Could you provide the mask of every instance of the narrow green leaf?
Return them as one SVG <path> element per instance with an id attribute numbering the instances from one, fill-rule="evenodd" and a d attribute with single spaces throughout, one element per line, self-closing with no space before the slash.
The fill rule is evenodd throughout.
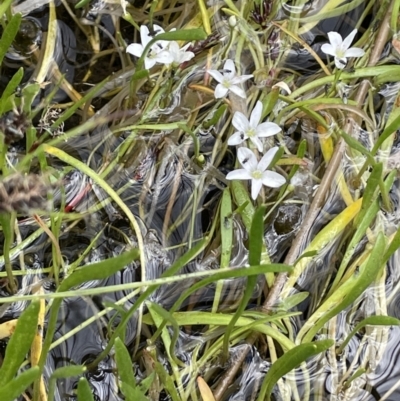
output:
<path id="1" fill-rule="evenodd" d="M 128 384 L 124 382 L 120 385 L 122 393 L 125 395 L 125 400 L 128 401 L 149 401 L 149 399 L 142 391 L 139 387 L 133 387 Z"/>
<path id="2" fill-rule="evenodd" d="M 167 351 L 168 357 L 171 360 L 178 366 L 186 366 L 175 356 L 175 347 L 178 339 L 179 333 L 179 326 L 172 314 L 167 311 L 159 305 L 155 303 L 150 302 L 146 302 L 149 311 L 157 328 L 156 333 L 152 337 L 152 342 L 154 343 L 160 333 L 165 347 Z M 169 322 L 173 329 L 172 339 L 169 334 L 169 331 L 165 329 L 165 324 Z"/>
<path id="3" fill-rule="evenodd" d="M 20 83 L 22 79 L 24 72 L 23 68 L 21 67 L 13 76 L 9 82 L 8 83 L 1 97 L 0 102 L 0 115 L 9 110 L 12 108 L 12 104 L 11 97 L 15 91 L 15 90 Z M 6 107 L 10 105 L 10 108 Z"/>
<path id="4" fill-rule="evenodd" d="M 20 13 L 13 15 L 11 19 L 8 23 L 4 30 L 0 40 L 0 65 L 2 65 L 3 59 L 7 52 L 8 52 L 13 41 L 18 32 L 22 17 Z"/>
<path id="5" fill-rule="evenodd" d="M 181 401 L 181 397 L 179 397 L 177 390 L 172 379 L 161 363 L 157 361 L 155 361 L 155 370 L 168 395 L 172 398 L 172 401 Z"/>
<path id="6" fill-rule="evenodd" d="M 1 4 L 0 2 L 0 17 L 1 19 L 6 12 L 10 6 L 13 0 L 3 0 Z"/>
<path id="7" fill-rule="evenodd" d="M 278 308 L 282 308 L 287 311 L 288 311 L 298 305 L 306 299 L 308 298 L 309 294 L 308 292 L 301 292 L 296 294 L 295 294 L 286 298 L 279 304 Z"/>
<path id="8" fill-rule="evenodd" d="M 382 268 L 386 243 L 384 235 L 380 232 L 377 237 L 376 242 L 366 263 L 360 269 L 361 271 L 351 279 L 347 281 L 334 292 L 331 297 L 326 300 L 321 307 L 317 309 L 308 321 L 308 326 L 304 325 L 298 334 L 298 338 L 302 338 L 303 331 L 308 330 L 302 341 L 306 343 L 313 338 L 324 325 L 328 321 L 350 305 L 363 293 L 374 280 Z M 312 316 L 318 319 L 315 323 L 310 324 Z M 321 316 L 320 308 L 323 308 L 328 311 Z M 336 300 L 342 298 L 339 304 Z"/>
<path id="9" fill-rule="evenodd" d="M 39 308 L 39 301 L 33 301 L 18 319 L 14 334 L 12 336 L 6 348 L 5 356 L 0 371 L 0 388 L 11 382 L 21 365 L 25 359 L 30 348 L 37 329 Z"/>
<path id="10" fill-rule="evenodd" d="M 400 325 L 400 320 L 393 317 L 385 316 L 371 316 L 364 319 L 356 325 L 356 326 L 347 337 L 343 342 L 337 349 L 335 353 L 340 354 L 350 341 L 353 336 L 361 329 L 368 325 L 377 326 L 396 326 Z"/>
<path id="11" fill-rule="evenodd" d="M 13 401 L 19 397 L 34 381 L 40 377 L 40 371 L 39 367 L 33 367 L 28 370 L 21 373 L 16 378 L 9 382 L 4 386 L 2 386 L 1 392 L 1 401 Z"/>
<path id="12" fill-rule="evenodd" d="M 87 370 L 85 366 L 81 365 L 75 366 L 77 365 L 70 365 L 68 366 L 64 366 L 57 369 L 52 373 L 51 377 L 56 379 L 60 379 L 70 377 L 78 376 L 82 374 Z"/>
<path id="13" fill-rule="evenodd" d="M 400 115 L 392 121 L 384 130 L 380 136 L 378 138 L 372 150 L 371 149 L 371 153 L 374 157 L 378 150 L 386 139 L 400 128 Z"/>
<path id="14" fill-rule="evenodd" d="M 156 374 L 153 370 L 153 372 L 140 382 L 137 387 L 141 389 L 139 390 L 145 395 L 153 383 L 156 376 Z"/>
<path id="15" fill-rule="evenodd" d="M 93 395 L 92 391 L 88 382 L 85 378 L 81 378 L 78 383 L 78 388 L 77 393 L 78 397 L 78 401 L 94 401 Z"/>
<path id="16" fill-rule="evenodd" d="M 243 184 L 240 181 L 234 180 L 230 183 L 232 190 L 232 194 L 236 204 L 239 207 L 245 204 L 247 205 L 240 212 L 241 217 L 244 224 L 248 232 L 250 231 L 252 219 L 254 214 L 254 207 L 251 202 L 249 196 L 248 192 Z"/>
<path id="17" fill-rule="evenodd" d="M 312 343 L 302 344 L 295 347 L 288 351 L 274 363 L 268 371 L 263 381 L 262 386 L 257 401 L 271 401 L 271 394 L 276 383 L 286 374 L 297 367 L 303 362 L 304 362 L 309 358 L 325 351 L 334 344 L 334 340 L 324 340 L 322 341 L 317 341 Z"/>
<path id="18" fill-rule="evenodd" d="M 53 372 L 51 376 L 49 381 L 48 394 L 48 400 L 53 401 L 55 396 L 56 388 L 56 384 L 57 380 L 70 377 L 79 376 L 86 371 L 86 367 L 81 365 L 77 366 L 73 365 L 64 366 L 57 369 Z"/>
<path id="19" fill-rule="evenodd" d="M 117 366 L 119 376 L 122 383 L 126 384 L 132 388 L 136 388 L 136 383 L 133 370 L 133 366 L 131 357 L 127 349 L 124 344 L 120 338 L 116 338 L 114 345 L 115 349 L 116 364 Z M 124 395 L 127 396 L 124 391 L 123 392 Z"/>
<path id="20" fill-rule="evenodd" d="M 375 160 L 372 154 L 359 142 L 355 139 L 341 130 L 340 134 L 349 147 L 355 150 L 356 150 L 368 158 L 369 163 L 373 166 L 375 165 Z"/>
<path id="21" fill-rule="evenodd" d="M 264 98 L 262 104 L 263 102 L 262 120 L 270 114 L 278 101 L 280 89 L 279 87 L 276 87 L 271 89 L 270 93 Z"/>
<path id="22" fill-rule="evenodd" d="M 201 27 L 196 29 L 185 29 L 167 32 L 162 33 L 157 35 L 153 38 L 154 43 L 160 40 L 173 41 L 177 41 L 181 40 L 184 41 L 188 41 L 203 40 L 207 38 L 207 34 L 205 32 Z"/>
<path id="23" fill-rule="evenodd" d="M 51 128 L 56 128 L 59 126 L 71 116 L 74 114 L 77 109 L 90 100 L 94 97 L 95 97 L 96 93 L 102 89 L 104 85 L 108 82 L 109 78 L 105 79 L 90 90 L 87 94 L 77 101 L 73 103 L 73 105 L 67 108 L 65 112 L 51 125 Z"/>
<path id="24" fill-rule="evenodd" d="M 363 199 L 361 209 L 359 213 L 356 217 L 354 223 L 356 227 L 363 218 L 366 212 L 370 207 L 374 201 L 377 197 L 379 189 L 379 183 L 382 177 L 383 171 L 383 163 L 377 163 L 373 168 L 364 191 L 363 195 Z"/>
<path id="25" fill-rule="evenodd" d="M 57 292 L 62 292 L 91 280 L 100 280 L 108 277 L 117 272 L 139 257 L 139 251 L 135 249 L 111 259 L 108 259 L 97 263 L 91 264 L 78 268 L 62 282 Z"/>
<path id="26" fill-rule="evenodd" d="M 221 202 L 220 217 L 221 223 L 220 222 L 221 237 L 221 260 L 220 267 L 222 268 L 229 267 L 231 256 L 232 245 L 233 237 L 233 224 L 232 207 L 232 203 L 231 196 L 229 188 L 225 188 L 223 192 Z"/>
<path id="27" fill-rule="evenodd" d="M 264 244 L 264 224 L 265 206 L 263 206 L 258 208 L 254 214 L 249 237 L 249 263 L 252 265 L 256 265 L 260 263 L 261 259 L 261 254 Z M 223 354 L 228 358 L 230 336 L 235 324 L 246 308 L 249 301 L 253 294 L 257 279 L 257 275 L 248 276 L 246 287 L 243 296 L 237 309 L 231 321 L 227 327 L 224 335 L 223 348 Z"/>
<path id="28" fill-rule="evenodd" d="M 79 1 L 75 6 L 75 9 L 81 8 L 88 4 L 91 1 L 89 0 L 83 0 Z"/>
<path id="29" fill-rule="evenodd" d="M 202 124 L 204 129 L 208 129 L 213 126 L 216 125 L 226 111 L 228 107 L 226 104 L 223 104 L 216 110 L 214 114 L 210 119 L 203 122 Z"/>

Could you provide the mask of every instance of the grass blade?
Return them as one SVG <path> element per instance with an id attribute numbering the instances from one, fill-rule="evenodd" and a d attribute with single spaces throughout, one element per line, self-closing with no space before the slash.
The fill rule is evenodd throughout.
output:
<path id="1" fill-rule="evenodd" d="M 33 301 L 18 319 L 15 331 L 10 340 L 7 346 L 3 363 L 0 369 L 0 388 L 11 382 L 25 358 L 30 348 L 37 329 L 38 316 L 39 310 L 39 301 Z"/>

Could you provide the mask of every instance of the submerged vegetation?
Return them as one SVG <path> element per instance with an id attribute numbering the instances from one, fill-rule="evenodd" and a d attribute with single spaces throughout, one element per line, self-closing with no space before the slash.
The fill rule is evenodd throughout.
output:
<path id="1" fill-rule="evenodd" d="M 0 401 L 219 400 L 316 400 L 399 400 L 400 394 L 399 372 L 396 363 L 400 347 L 399 175 L 400 83 L 399 0 L 250 1 L 158 0 L 80 0 L 3 0 L 0 4 L 0 173 L 0 269 Z"/>

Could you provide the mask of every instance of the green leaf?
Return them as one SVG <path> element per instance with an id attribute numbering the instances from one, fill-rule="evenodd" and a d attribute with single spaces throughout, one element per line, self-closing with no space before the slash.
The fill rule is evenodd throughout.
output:
<path id="1" fill-rule="evenodd" d="M 12 103 L 10 99 L 18 85 L 19 85 L 22 79 L 24 72 L 23 68 L 21 67 L 13 76 L 9 82 L 8 83 L 1 97 L 0 102 L 0 115 L 1 115 L 6 111 L 10 110 L 12 107 Z"/>
<path id="2" fill-rule="evenodd" d="M 122 383 L 129 385 L 132 389 L 136 387 L 136 383 L 133 370 L 132 361 L 131 357 L 127 349 L 124 344 L 120 338 L 116 338 L 114 345 L 115 349 L 116 364 L 117 366 L 119 377 Z M 123 390 L 123 394 L 127 397 L 127 395 Z"/>
<path id="3" fill-rule="evenodd" d="M 94 401 L 93 395 L 92 391 L 88 382 L 85 378 L 81 378 L 78 383 L 77 396 L 78 394 L 78 401 Z"/>
<path id="4" fill-rule="evenodd" d="M 13 0 L 3 0 L 0 4 L 0 18 L 4 17 L 3 16 L 9 8 Z"/>
<path id="5" fill-rule="evenodd" d="M 139 251 L 136 248 L 119 256 L 96 263 L 87 265 L 76 269 L 73 273 L 64 280 L 59 287 L 58 292 L 62 292 L 88 281 L 104 279 L 114 274 L 139 257 Z"/>
<path id="6" fill-rule="evenodd" d="M 172 379 L 161 363 L 157 361 L 155 361 L 155 370 L 160 379 L 161 382 L 165 388 L 166 391 L 173 401 L 181 401 L 181 397 L 179 397 L 177 390 Z"/>
<path id="7" fill-rule="evenodd" d="M 18 319 L 14 334 L 12 336 L 6 348 L 5 356 L 0 371 L 0 388 L 11 382 L 27 355 L 37 330 L 39 307 L 39 301 L 33 301 Z"/>
<path id="8" fill-rule="evenodd" d="M 385 316 L 373 316 L 366 318 L 357 324 L 355 328 L 351 332 L 339 347 L 337 348 L 336 353 L 339 355 L 347 345 L 351 339 L 357 332 L 363 328 L 368 325 L 377 326 L 396 326 L 400 325 L 400 320 L 393 317 Z"/>
<path id="9" fill-rule="evenodd" d="M 279 304 L 278 308 L 282 308 L 286 311 L 288 311 L 298 305 L 306 299 L 308 298 L 309 294 L 308 292 L 301 292 L 290 296 L 286 298 Z"/>
<path id="10" fill-rule="evenodd" d="M 203 122 L 202 124 L 204 129 L 208 129 L 213 126 L 216 125 L 223 115 L 227 109 L 229 107 L 225 104 L 223 104 L 216 110 L 214 114 L 210 119 Z"/>
<path id="11" fill-rule="evenodd" d="M 175 348 L 179 335 L 179 326 L 172 314 L 167 311 L 159 305 L 155 303 L 149 302 L 145 302 L 148 308 L 154 322 L 157 328 L 156 333 L 152 337 L 151 342 L 154 344 L 161 331 L 161 335 L 169 360 L 174 362 L 176 366 L 180 366 L 185 367 L 185 365 L 176 357 L 175 352 Z M 173 328 L 172 338 L 170 338 L 169 331 L 165 329 L 165 325 L 168 321 Z"/>
<path id="12" fill-rule="evenodd" d="M 128 401 L 149 401 L 149 399 L 142 391 L 139 387 L 133 387 L 128 384 L 124 382 L 120 384 L 120 387 L 122 392 L 125 396 L 125 400 Z"/>
<path id="13" fill-rule="evenodd" d="M 233 237 L 233 226 L 232 203 L 231 196 L 229 188 L 225 188 L 223 192 L 221 202 L 220 216 L 221 224 L 220 222 L 221 238 L 221 260 L 220 267 L 222 268 L 229 267 L 231 256 L 232 245 Z"/>
<path id="14" fill-rule="evenodd" d="M 371 152 L 372 155 L 376 155 L 376 154 L 378 150 L 388 137 L 398 130 L 400 127 L 400 115 L 392 121 L 384 130 L 380 136 L 378 138 Z"/>
<path id="15" fill-rule="evenodd" d="M 75 5 L 75 9 L 78 9 L 83 7 L 89 3 L 91 1 L 89 0 L 82 0 L 80 1 Z"/>
<path id="16" fill-rule="evenodd" d="M 56 388 L 56 380 L 60 379 L 77 376 L 79 376 L 86 371 L 86 367 L 81 365 L 75 366 L 77 365 L 70 365 L 68 366 L 64 366 L 57 369 L 53 372 L 51 376 L 49 381 L 48 396 L 48 401 L 53 401 L 55 396 Z"/>
<path id="17" fill-rule="evenodd" d="M 19 397 L 34 381 L 40 377 L 40 370 L 37 366 L 30 369 L 19 374 L 16 378 L 9 382 L 4 386 L 2 386 L 1 392 L 1 401 L 13 401 Z"/>
<path id="18" fill-rule="evenodd" d="M 377 163 L 373 168 L 364 191 L 363 195 L 363 199 L 361 209 L 359 213 L 354 222 L 356 227 L 363 218 L 366 212 L 370 207 L 377 197 L 379 189 L 379 183 L 382 177 L 383 171 L 383 163 Z"/>
<path id="19" fill-rule="evenodd" d="M 278 101 L 280 89 L 279 87 L 276 87 L 271 89 L 270 93 L 263 99 L 262 104 L 263 102 L 262 120 L 270 114 Z"/>
<path id="20" fill-rule="evenodd" d="M 167 32 L 162 33 L 157 35 L 153 38 L 153 44 L 159 40 L 174 41 L 188 41 L 203 40 L 207 38 L 207 34 L 205 32 L 201 27 L 196 29 L 185 29 Z"/>
<path id="21" fill-rule="evenodd" d="M 288 351 L 274 363 L 268 371 L 263 381 L 262 386 L 257 401 L 271 400 L 271 394 L 276 383 L 286 374 L 297 367 L 303 362 L 304 362 L 309 358 L 325 351 L 334 344 L 334 340 L 325 340 L 321 341 L 317 341 L 312 343 L 302 344 L 295 347 Z"/>
<path id="22" fill-rule="evenodd" d="M 249 237 L 249 263 L 252 265 L 256 265 L 260 263 L 261 259 L 261 254 L 264 244 L 264 224 L 265 206 L 263 206 L 258 208 L 254 214 Z M 253 294 L 255 286 L 257 282 L 257 275 L 248 276 L 246 287 L 243 296 L 237 309 L 231 321 L 227 327 L 224 335 L 223 348 L 223 353 L 227 359 L 228 356 L 229 348 L 229 341 L 231 333 L 237 321 L 242 314 Z"/>
<path id="23" fill-rule="evenodd" d="M 354 302 L 368 287 L 375 279 L 382 268 L 386 243 L 384 235 L 380 232 L 377 237 L 375 244 L 366 262 L 360 268 L 360 272 L 348 280 L 343 284 L 318 308 L 301 329 L 298 334 L 298 339 L 306 343 L 315 336 L 325 323 L 335 316 Z"/>
<path id="24" fill-rule="evenodd" d="M 20 13 L 14 15 L 8 23 L 4 30 L 0 40 L 0 65 L 2 65 L 3 59 L 7 52 L 8 52 L 13 41 L 18 32 L 22 17 Z M 0 18 L 2 15 L 0 13 Z"/>
<path id="25" fill-rule="evenodd" d="M 369 163 L 373 166 L 375 165 L 375 160 L 372 153 L 367 150 L 363 145 L 355 139 L 341 130 L 340 134 L 349 147 L 355 150 L 356 150 L 368 158 Z"/>
<path id="26" fill-rule="evenodd" d="M 244 208 L 240 210 L 240 214 L 247 231 L 250 232 L 251 224 L 255 209 L 251 202 L 249 197 L 248 192 L 243 184 L 239 181 L 233 180 L 230 184 L 232 190 L 232 194 L 234 199 L 237 206 L 240 207 L 245 204 L 247 205 Z"/>

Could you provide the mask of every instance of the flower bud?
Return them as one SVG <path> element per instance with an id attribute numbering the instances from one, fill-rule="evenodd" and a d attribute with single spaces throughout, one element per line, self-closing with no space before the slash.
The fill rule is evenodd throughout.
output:
<path id="1" fill-rule="evenodd" d="M 231 16 L 230 16 L 228 21 L 231 28 L 234 28 L 237 24 L 237 18 L 233 15 Z"/>

